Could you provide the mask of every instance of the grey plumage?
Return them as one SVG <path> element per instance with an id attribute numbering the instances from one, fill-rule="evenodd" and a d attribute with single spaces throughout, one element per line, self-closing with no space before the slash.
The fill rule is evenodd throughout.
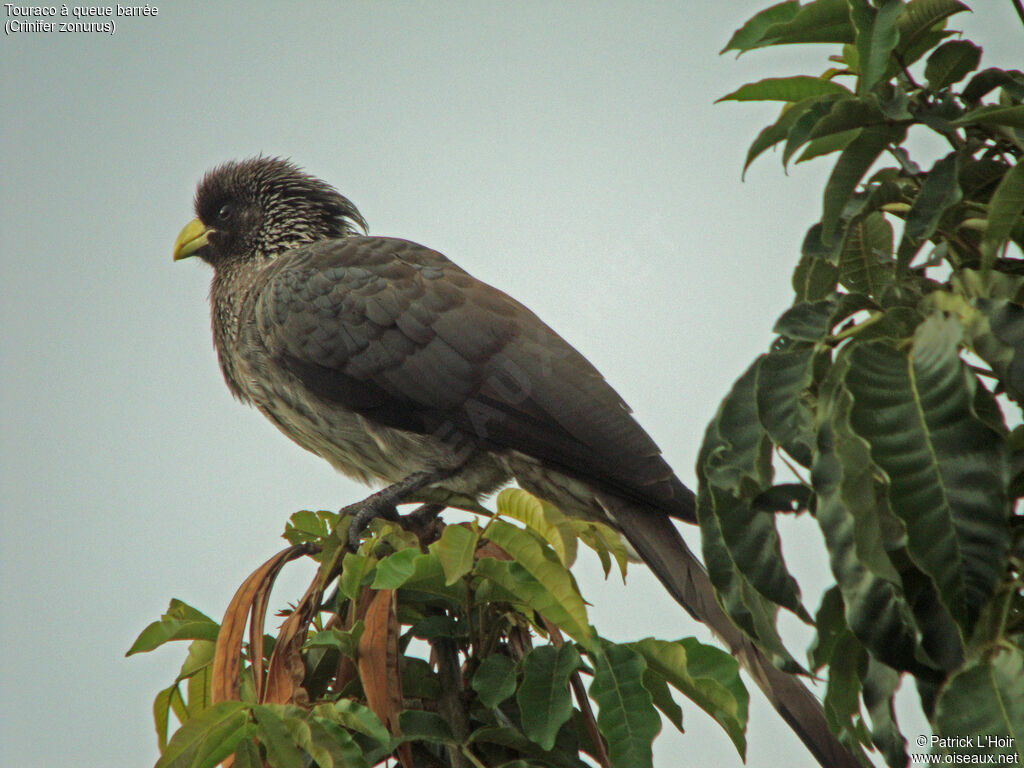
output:
<path id="1" fill-rule="evenodd" d="M 416 472 L 445 470 L 450 476 L 433 491 L 476 498 L 511 480 L 572 514 L 604 519 L 622 532 L 672 594 L 692 614 L 709 625 L 729 646 L 823 765 L 856 765 L 827 729 L 819 704 L 795 678 L 775 670 L 725 615 L 704 572 L 668 518 L 695 521 L 694 494 L 680 482 L 622 400 L 581 354 L 513 298 L 475 279 L 436 251 L 404 240 L 359 235 L 366 226 L 354 205 L 328 186 L 283 160 L 259 158 L 218 167 L 203 179 L 196 196 L 197 221 L 185 228 L 176 245 L 175 259 L 197 254 L 215 268 L 211 295 L 215 344 L 225 378 L 234 395 L 256 406 L 294 441 L 360 481 L 395 483 Z"/>

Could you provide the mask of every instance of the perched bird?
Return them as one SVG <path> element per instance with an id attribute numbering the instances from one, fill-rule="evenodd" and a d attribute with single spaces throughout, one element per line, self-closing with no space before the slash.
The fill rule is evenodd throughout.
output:
<path id="1" fill-rule="evenodd" d="M 857 765 L 829 731 L 819 703 L 797 679 L 773 666 L 722 611 L 703 568 L 687 547 L 670 519 L 695 522 L 694 494 L 682 484 L 616 392 L 580 353 L 516 300 L 470 275 L 438 252 L 402 239 L 360 235 L 368 228 L 355 206 L 327 184 L 285 160 L 260 157 L 218 166 L 201 180 L 195 198 L 196 219 L 184 227 L 174 246 L 174 260 L 197 255 L 214 268 L 211 295 L 214 342 L 226 383 L 236 397 L 254 405 L 290 438 L 350 476 L 367 483 L 391 483 L 389 501 L 477 499 L 514 478 L 520 486 L 572 514 L 603 520 L 618 529 L 678 602 L 724 641 L 823 766 Z"/>

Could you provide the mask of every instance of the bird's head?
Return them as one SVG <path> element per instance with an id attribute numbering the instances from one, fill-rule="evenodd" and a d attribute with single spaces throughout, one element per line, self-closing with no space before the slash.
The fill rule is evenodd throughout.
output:
<path id="1" fill-rule="evenodd" d="M 196 218 L 183 228 L 174 245 L 174 261 L 197 255 L 216 268 L 235 262 L 256 259 L 270 259 L 292 248 L 311 242 L 355 234 L 357 227 L 365 231 L 366 224 L 356 207 L 326 183 L 305 173 L 289 160 L 259 157 L 247 160 L 228 162 L 208 172 L 198 186 L 194 203 Z"/>

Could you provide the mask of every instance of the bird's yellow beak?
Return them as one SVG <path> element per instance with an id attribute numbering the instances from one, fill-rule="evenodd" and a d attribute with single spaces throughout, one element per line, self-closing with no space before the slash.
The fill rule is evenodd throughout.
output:
<path id="1" fill-rule="evenodd" d="M 174 245 L 173 256 L 174 261 L 188 258 L 207 245 L 209 230 L 198 218 L 189 222 L 181 231 L 177 237 Z"/>

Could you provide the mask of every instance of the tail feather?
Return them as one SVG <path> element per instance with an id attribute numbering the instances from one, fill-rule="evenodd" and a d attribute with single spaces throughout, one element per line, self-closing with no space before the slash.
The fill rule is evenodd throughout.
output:
<path id="1" fill-rule="evenodd" d="M 798 736 L 820 764 L 827 768 L 858 768 L 861 764 L 838 740 L 828 727 L 822 707 L 815 696 L 793 675 L 778 669 L 729 618 L 717 600 L 710 579 L 669 518 L 663 514 L 644 510 L 612 497 L 602 496 L 600 502 L 616 521 L 621 532 L 677 602 L 699 621 L 708 626 L 752 677 L 781 716 Z"/>

